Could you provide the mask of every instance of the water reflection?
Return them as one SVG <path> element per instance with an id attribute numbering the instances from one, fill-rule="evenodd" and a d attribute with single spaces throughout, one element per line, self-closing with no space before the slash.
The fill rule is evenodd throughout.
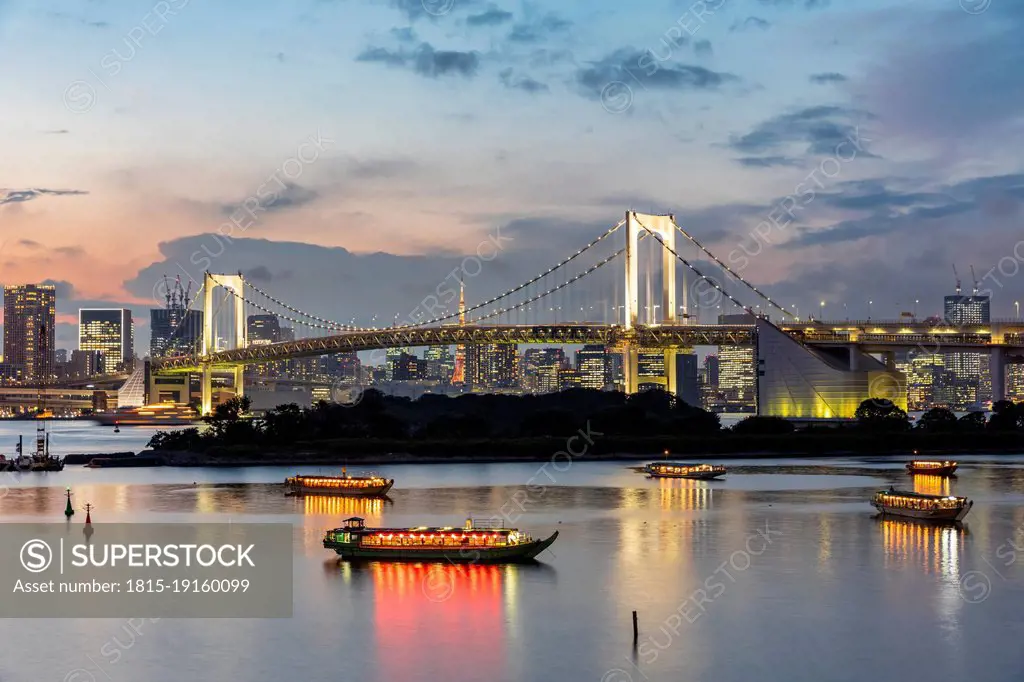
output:
<path id="1" fill-rule="evenodd" d="M 307 516 L 331 516 L 345 518 L 352 516 L 357 516 L 375 522 L 379 520 L 386 504 L 393 504 L 391 500 L 386 498 L 362 498 L 326 495 L 306 495 L 301 497 L 303 514 Z M 375 525 L 375 523 L 369 523 L 366 525 Z"/>
<path id="2" fill-rule="evenodd" d="M 922 494 L 947 496 L 951 495 L 951 482 L 949 477 L 930 475 L 915 475 L 913 477 L 913 491 Z"/>
<path id="3" fill-rule="evenodd" d="M 959 579 L 960 571 L 960 557 L 964 547 L 964 536 L 968 533 L 962 525 L 937 525 L 911 521 L 885 518 L 880 521 L 882 526 L 886 568 L 914 566 L 923 569 L 926 573 L 935 574 L 954 579 Z"/>
<path id="4" fill-rule="evenodd" d="M 660 504 L 662 510 L 669 511 L 690 511 L 712 508 L 713 490 L 709 482 L 693 480 L 660 478 L 659 482 Z"/>
<path id="5" fill-rule="evenodd" d="M 422 564 L 373 562 L 365 565 L 350 565 L 346 562 L 338 562 L 336 569 L 354 583 L 371 583 L 373 630 L 380 674 L 378 679 L 395 680 L 418 679 L 457 679 L 465 677 L 467 663 L 479 670 L 505 670 L 508 664 L 505 643 L 510 633 L 517 631 L 518 573 L 523 567 L 440 563 Z"/>

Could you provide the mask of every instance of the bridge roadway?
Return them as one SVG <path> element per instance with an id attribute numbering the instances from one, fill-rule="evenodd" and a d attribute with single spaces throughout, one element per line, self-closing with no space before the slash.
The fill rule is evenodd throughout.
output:
<path id="1" fill-rule="evenodd" d="M 215 352 L 208 357 L 184 356 L 153 360 L 153 370 L 165 374 L 198 371 L 204 363 L 218 369 L 344 352 L 439 345 L 510 344 L 602 344 L 615 347 L 628 342 L 638 348 L 684 348 L 696 346 L 752 345 L 756 329 L 753 324 L 713 325 L 687 324 L 639 326 L 627 331 L 623 326 L 600 323 L 561 323 L 525 325 L 479 325 L 475 324 L 347 332 L 342 334 Z M 968 349 L 982 351 L 995 347 L 1020 348 L 1024 353 L 1024 323 L 1000 331 L 987 325 L 956 328 L 917 324 L 871 322 L 860 326 L 847 322 L 816 322 L 779 325 L 792 336 L 813 346 L 855 345 L 868 352 L 918 348 L 925 352 L 944 352 Z"/>

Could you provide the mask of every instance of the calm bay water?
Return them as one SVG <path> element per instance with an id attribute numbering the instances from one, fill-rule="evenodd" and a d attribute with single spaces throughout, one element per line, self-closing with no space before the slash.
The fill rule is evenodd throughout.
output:
<path id="1" fill-rule="evenodd" d="M 474 681 L 479 680 L 699 681 L 920 679 L 990 681 L 1017 679 L 1022 661 L 1019 644 L 1024 628 L 1024 573 L 1014 545 L 1024 547 L 1024 456 L 964 456 L 958 477 L 946 486 L 941 479 L 917 478 L 918 490 L 969 495 L 976 503 L 962 529 L 875 519 L 867 500 L 878 486 L 911 485 L 899 462 L 883 459 L 733 461 L 727 479 L 713 483 L 648 480 L 622 463 L 574 463 L 562 472 L 548 464 L 544 493 L 533 492 L 517 525 L 540 537 L 558 529 L 560 537 L 537 567 L 341 565 L 320 544 L 323 531 L 355 512 L 372 525 L 459 525 L 467 516 L 484 517 L 516 508 L 508 502 L 537 474 L 541 464 L 413 465 L 377 467 L 397 480 L 390 502 L 284 497 L 280 483 L 293 469 L 69 469 L 55 474 L 1 474 L 0 520 L 63 522 L 63 487 L 72 486 L 77 504 L 95 504 L 94 522 L 291 522 L 294 527 L 294 617 L 286 620 L 162 620 L 144 623 L 134 635 L 123 620 L 1 620 L 0 682 L 242 680 Z M 640 613 L 640 646 L 633 652 L 630 618 L 632 609 Z M 112 435 L 85 426 L 75 438 L 98 442 Z M 100 649 L 115 639 L 121 656 L 115 663 Z"/>

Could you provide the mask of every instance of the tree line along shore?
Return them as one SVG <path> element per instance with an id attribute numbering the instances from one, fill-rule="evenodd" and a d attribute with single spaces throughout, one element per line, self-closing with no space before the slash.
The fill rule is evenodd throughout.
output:
<path id="1" fill-rule="evenodd" d="M 388 396 L 372 389 L 365 391 L 355 405 L 320 402 L 307 409 L 287 403 L 254 418 L 247 398 L 236 398 L 220 405 L 205 420 L 207 428 L 189 428 L 155 434 L 142 455 L 159 458 L 171 466 L 221 465 L 489 461 L 531 461 L 548 459 L 560 451 L 586 459 L 628 459 L 670 454 L 674 457 L 881 455 L 1024 452 L 1024 403 L 1001 402 L 994 404 L 991 418 L 978 411 L 959 417 L 942 407 L 928 410 L 914 424 L 903 410 L 886 400 L 865 400 L 857 410 L 855 420 L 847 423 L 798 427 L 783 418 L 750 416 L 725 429 L 716 414 L 688 404 L 663 391 L 653 390 L 633 395 L 584 389 L 529 396 L 471 394 L 455 397 L 427 395 L 415 400 Z"/>

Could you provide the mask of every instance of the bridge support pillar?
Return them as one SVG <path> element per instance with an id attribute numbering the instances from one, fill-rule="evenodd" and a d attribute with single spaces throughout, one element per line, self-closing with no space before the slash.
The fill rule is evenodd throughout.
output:
<path id="1" fill-rule="evenodd" d="M 998 347 L 992 347 L 989 353 L 991 384 L 992 382 L 992 403 L 1006 399 L 1006 390 L 1005 361 L 1004 352 L 1002 348 Z"/>
<path id="2" fill-rule="evenodd" d="M 623 349 L 623 373 L 625 394 L 630 395 L 638 392 L 638 383 L 639 357 L 638 349 L 631 343 L 627 342 Z"/>
<path id="3" fill-rule="evenodd" d="M 678 395 L 677 358 L 678 351 L 674 349 L 670 348 L 664 350 L 665 382 L 665 390 L 673 395 Z"/>
<path id="4" fill-rule="evenodd" d="M 203 417 L 212 414 L 212 366 L 208 363 L 203 363 L 201 369 L 201 397 L 200 412 Z"/>
<path id="5" fill-rule="evenodd" d="M 239 365 L 234 368 L 234 384 L 233 382 L 235 396 L 240 398 L 244 396 L 244 365 Z"/>

